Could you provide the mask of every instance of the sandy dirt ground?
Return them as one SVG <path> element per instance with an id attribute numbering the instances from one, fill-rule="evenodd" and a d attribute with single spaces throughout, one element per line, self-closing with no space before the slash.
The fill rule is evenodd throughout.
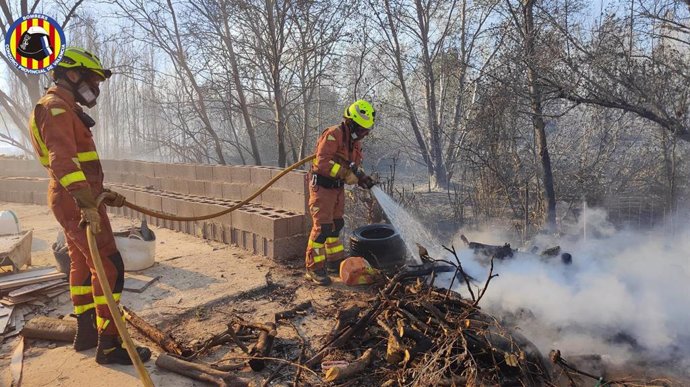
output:
<path id="1" fill-rule="evenodd" d="M 310 299 L 314 307 L 303 315 L 278 327 L 278 337 L 272 355 L 281 358 L 295 358 L 299 352 L 300 336 L 306 339 L 308 351 L 318 347 L 321 340 L 331 328 L 335 314 L 345 304 L 368 298 L 372 289 L 352 289 L 337 283 L 327 289 L 305 282 L 302 261 L 281 262 L 250 254 L 239 248 L 197 238 L 170 230 L 152 227 L 157 236 L 156 264 L 138 273 L 161 277 L 141 294 L 124 291 L 122 303 L 165 332 L 171 332 L 180 342 L 190 345 L 199 343 L 225 330 L 227 323 L 240 319 L 255 322 L 271 322 L 275 313 Z M 32 387 L 49 386 L 141 386 L 133 366 L 100 366 L 94 361 L 95 349 L 76 353 L 68 343 L 27 340 L 25 344 L 22 386 Z M 50 246 L 55 239 L 59 226 L 48 209 L 44 206 L 0 202 L 0 209 L 11 209 L 18 214 L 23 229 L 34 229 L 32 258 L 34 266 L 53 266 L 55 262 Z M 200 386 L 205 384 L 157 368 L 154 363 L 161 350 L 129 327 L 136 342 L 150 347 L 155 355 L 146 365 L 156 386 Z M 19 341 L 18 335 L 4 340 L 0 349 L 0 386 L 10 386 L 12 380 L 9 369 L 12 353 Z M 72 306 L 67 292 L 36 310 L 34 315 L 69 316 Z M 224 345 L 201 357 L 204 362 L 216 361 L 230 351 L 237 351 L 236 346 Z M 238 375 L 260 382 L 278 366 L 272 363 L 266 370 L 256 374 L 248 369 L 239 371 Z M 114 230 L 135 226 L 139 222 L 120 217 L 111 217 Z M 293 374 L 291 367 L 287 367 L 275 383 L 289 382 Z"/>

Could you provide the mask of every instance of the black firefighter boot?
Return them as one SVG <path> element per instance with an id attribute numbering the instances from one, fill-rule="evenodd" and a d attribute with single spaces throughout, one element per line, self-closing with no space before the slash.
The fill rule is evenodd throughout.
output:
<path id="1" fill-rule="evenodd" d="M 344 259 L 339 259 L 341 260 L 331 261 L 326 261 L 326 266 L 328 274 L 332 275 L 339 276 L 340 270 L 340 265 L 343 260 Z"/>
<path id="2" fill-rule="evenodd" d="M 311 269 L 307 269 L 305 277 L 315 283 L 322 286 L 326 286 L 330 285 L 332 281 L 328 275 L 326 268 L 324 268 L 309 270 Z"/>
<path id="3" fill-rule="evenodd" d="M 76 316 L 77 322 L 77 326 L 76 333 L 73 345 L 76 351 L 83 351 L 97 346 L 98 340 L 98 332 L 96 326 L 95 318 L 96 316 L 95 309 L 90 309 Z"/>
<path id="4" fill-rule="evenodd" d="M 122 345 L 119 335 L 108 335 L 101 333 L 98 336 L 98 344 L 96 352 L 96 362 L 100 364 L 112 364 L 131 365 L 132 361 L 126 349 Z M 143 363 L 149 360 L 151 356 L 151 351 L 145 347 L 140 347 L 136 346 L 136 351 Z"/>

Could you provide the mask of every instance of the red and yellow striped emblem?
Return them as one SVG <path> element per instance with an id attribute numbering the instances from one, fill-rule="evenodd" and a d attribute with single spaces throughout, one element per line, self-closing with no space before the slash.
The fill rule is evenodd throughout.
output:
<path id="1" fill-rule="evenodd" d="M 7 56 L 14 59 L 16 67 L 29 73 L 40 74 L 51 70 L 60 60 L 66 46 L 63 30 L 51 17 L 39 14 L 31 14 L 23 17 L 15 21 L 11 28 L 9 29 L 5 38 Z"/>

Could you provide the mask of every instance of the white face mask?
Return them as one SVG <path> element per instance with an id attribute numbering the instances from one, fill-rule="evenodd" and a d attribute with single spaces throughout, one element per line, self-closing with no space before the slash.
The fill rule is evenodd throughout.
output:
<path id="1" fill-rule="evenodd" d="M 95 91 L 85 82 L 81 82 L 76 92 L 80 98 L 80 103 L 89 108 L 91 108 L 96 105 L 96 100 L 100 91 L 96 90 Z"/>

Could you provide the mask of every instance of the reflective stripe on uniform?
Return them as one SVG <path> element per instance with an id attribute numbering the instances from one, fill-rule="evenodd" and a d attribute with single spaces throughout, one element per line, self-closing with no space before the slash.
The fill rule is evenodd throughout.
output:
<path id="1" fill-rule="evenodd" d="M 89 286 L 71 286 L 70 289 L 70 294 L 74 296 L 78 296 L 90 294 L 92 293 L 92 288 L 89 284 Z"/>
<path id="2" fill-rule="evenodd" d="M 324 243 L 320 243 L 312 240 L 309 240 L 308 243 L 308 247 L 311 247 L 315 249 L 323 248 L 325 245 Z"/>
<path id="3" fill-rule="evenodd" d="M 84 172 L 80 170 L 80 171 L 73 172 L 66 175 L 62 177 L 59 181 L 62 186 L 66 188 L 67 187 L 71 184 L 74 183 L 82 181 L 86 181 L 86 178 Z"/>
<path id="4" fill-rule="evenodd" d="M 96 316 L 96 325 L 99 331 L 101 331 L 105 330 L 108 325 L 109 325 L 110 321 L 109 319 L 106 319 L 99 316 Z"/>
<path id="5" fill-rule="evenodd" d="M 39 130 L 33 117 L 30 124 L 31 128 L 31 133 L 33 137 L 36 141 L 39 146 L 40 150 L 39 155 L 39 160 L 43 166 L 49 166 L 50 163 L 48 149 L 42 138 L 41 138 Z"/>
<path id="6" fill-rule="evenodd" d="M 341 168 L 341 165 L 338 163 L 334 163 L 330 171 L 330 176 L 334 178 L 335 178 Z"/>
<path id="7" fill-rule="evenodd" d="M 94 151 L 90 151 L 88 152 L 81 152 L 77 153 L 77 158 L 79 162 L 85 162 L 99 160 L 98 152 Z"/>
<path id="8" fill-rule="evenodd" d="M 339 237 L 327 237 L 326 239 L 326 243 L 329 244 L 336 243 L 334 242 L 339 242 Z"/>
<path id="9" fill-rule="evenodd" d="M 52 108 L 50 111 L 52 116 L 56 116 L 61 114 L 67 111 L 65 109 L 57 108 Z"/>
<path id="10" fill-rule="evenodd" d="M 88 303 L 90 304 L 80 305 L 75 305 L 74 308 L 74 313 L 78 315 L 83 313 L 91 309 L 95 308 L 95 304 L 93 303 Z"/>
<path id="11" fill-rule="evenodd" d="M 97 305 L 103 305 L 107 304 L 106 297 L 104 296 L 94 296 L 94 300 Z M 113 297 L 116 302 L 120 300 L 121 296 L 121 293 L 113 293 Z"/>
<path id="12" fill-rule="evenodd" d="M 327 248 L 326 249 L 326 254 L 330 255 L 333 254 L 344 251 L 344 247 L 342 243 L 333 247 Z"/>
<path id="13" fill-rule="evenodd" d="M 313 259 L 314 263 L 318 263 L 324 261 L 325 261 L 326 257 L 324 249 L 325 244 L 324 243 L 320 243 L 310 240 L 309 239 L 308 246 L 308 247 L 313 249 L 313 253 L 314 253 Z"/>

